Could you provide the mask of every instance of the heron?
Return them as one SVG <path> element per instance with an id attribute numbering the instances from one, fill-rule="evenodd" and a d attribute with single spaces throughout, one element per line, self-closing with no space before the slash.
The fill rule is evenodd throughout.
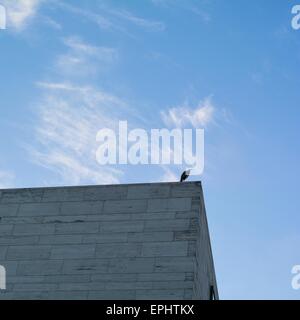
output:
<path id="1" fill-rule="evenodd" d="M 183 182 L 188 179 L 189 175 L 190 177 L 191 170 L 186 170 L 182 173 L 181 177 L 180 182 Z"/>

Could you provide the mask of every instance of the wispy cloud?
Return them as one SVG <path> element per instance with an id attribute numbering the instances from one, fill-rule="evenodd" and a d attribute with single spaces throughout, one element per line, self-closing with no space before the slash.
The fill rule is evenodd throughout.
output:
<path id="1" fill-rule="evenodd" d="M 110 64 L 117 61 L 118 57 L 118 53 L 116 49 L 107 47 L 100 46 L 96 46 L 88 44 L 78 37 L 71 37 L 63 39 L 63 41 L 67 49 L 65 53 L 59 55 L 56 60 L 56 70 L 60 73 L 64 73 L 64 75 L 78 75 L 82 76 L 97 73 L 101 68 L 104 69 Z"/>
<path id="2" fill-rule="evenodd" d="M 94 46 L 86 43 L 81 39 L 78 37 L 70 37 L 64 39 L 64 44 L 75 52 L 88 55 L 89 56 L 96 56 L 102 59 L 112 60 L 116 57 L 116 53 L 115 49 L 104 47 Z"/>
<path id="3" fill-rule="evenodd" d="M 2 0 L 1 3 L 2 4 L 6 7 L 7 12 L 8 24 L 12 26 L 15 29 L 19 31 L 26 27 L 29 22 L 36 14 L 39 7 L 39 6 L 43 0 Z"/>
<path id="4" fill-rule="evenodd" d="M 40 15 L 41 20 L 42 18 L 43 23 L 44 23 L 52 28 L 57 30 L 61 30 L 63 28 L 61 24 L 55 20 L 49 17 L 50 16 Z"/>
<path id="5" fill-rule="evenodd" d="M 56 75 L 61 75 L 62 81 L 48 80 L 54 77 L 48 74 L 47 81 L 40 81 L 35 84 L 42 90 L 41 98 L 37 100 L 34 112 L 33 124 L 35 139 L 26 146 L 33 162 L 55 173 L 56 179 L 50 183 L 67 185 L 90 184 L 110 184 L 119 183 L 124 173 L 119 167 L 98 165 L 96 154 L 99 144 L 96 140 L 97 132 L 101 129 L 107 128 L 114 129 L 117 133 L 120 120 L 127 120 L 129 127 L 138 128 L 144 121 L 136 109 L 129 106 L 126 100 L 96 85 L 90 76 L 91 72 L 98 72 L 103 64 L 108 66 L 117 61 L 118 55 L 116 50 L 112 48 L 95 46 L 88 43 L 77 37 L 71 37 L 63 39 L 67 52 L 57 56 L 52 71 Z M 70 58 L 68 65 L 66 56 Z M 65 59 L 64 64 L 59 63 Z"/>
<path id="6" fill-rule="evenodd" d="M 116 97 L 91 87 L 79 87 L 66 83 L 41 83 L 39 84 L 45 91 L 45 96 L 38 106 L 37 124 L 35 128 L 35 132 L 37 143 L 34 147 L 28 147 L 34 162 L 53 171 L 59 175 L 62 183 L 67 184 L 76 184 L 97 183 L 101 184 L 114 183 L 119 183 L 119 178 L 123 175 L 121 171 L 111 167 L 98 165 L 95 157 L 97 146 L 95 138 L 98 130 L 102 128 L 113 127 L 116 125 L 119 114 L 125 107 L 125 103 Z M 110 110 L 118 110 L 115 114 Z"/>
<path id="7" fill-rule="evenodd" d="M 128 24 L 132 24 L 147 31 L 157 32 L 165 30 L 165 25 L 163 22 L 145 18 L 140 16 L 138 16 L 127 10 L 122 10 L 111 6 L 107 7 L 102 5 L 98 7 L 98 9 L 93 12 L 75 5 L 72 5 L 64 3 L 59 3 L 60 6 L 66 10 L 72 13 L 80 16 L 96 24 L 100 29 L 121 32 L 130 35 L 130 34 L 127 30 Z"/>
<path id="8" fill-rule="evenodd" d="M 14 186 L 15 178 L 15 174 L 10 171 L 6 171 L 0 170 L 0 188 L 4 189 L 5 188 L 10 188 Z"/>
<path id="9" fill-rule="evenodd" d="M 162 22 L 158 21 L 150 20 L 137 16 L 130 12 L 126 10 L 108 10 L 111 14 L 116 16 L 137 26 L 145 29 L 149 31 L 155 31 L 153 32 L 160 31 L 164 31 L 165 29 L 165 24 Z"/>
<path id="10" fill-rule="evenodd" d="M 196 5 L 194 5 L 191 1 L 169 0 L 151 0 L 152 4 L 160 7 L 169 9 L 174 8 L 178 8 L 179 10 L 183 10 L 187 12 L 189 12 L 199 17 L 202 22 L 204 23 L 208 23 L 212 20 L 211 15 L 207 9 L 206 6 L 210 3 L 207 1 L 198 1 Z"/>
<path id="11" fill-rule="evenodd" d="M 192 108 L 188 106 L 183 106 L 171 108 L 166 111 L 161 112 L 161 116 L 164 123 L 168 126 L 174 126 L 178 128 L 182 128 L 186 125 L 191 125 L 196 128 L 199 127 L 207 127 L 213 120 L 215 108 L 212 103 L 210 98 L 206 98 L 206 99 L 200 102 L 196 108 Z"/>
<path id="12" fill-rule="evenodd" d="M 54 184 L 66 184 L 73 185 L 94 183 L 101 184 L 108 184 L 119 183 L 122 172 L 113 167 L 97 165 L 96 156 L 97 145 L 96 136 L 99 129 L 106 128 L 113 128 L 124 114 L 128 116 L 128 108 L 126 103 L 116 96 L 94 86 L 89 78 L 86 85 L 75 84 L 78 77 L 81 83 L 86 80 L 85 75 L 89 75 L 93 72 L 98 72 L 103 63 L 115 62 L 117 51 L 111 48 L 95 46 L 88 43 L 77 37 L 70 37 L 62 40 L 68 52 L 58 55 L 53 70 L 56 74 L 60 74 L 64 81 L 40 81 L 36 84 L 42 91 L 42 98 L 36 101 L 34 125 L 35 140 L 26 146 L 33 162 L 54 172 L 58 178 Z"/>
<path id="13" fill-rule="evenodd" d="M 119 28 L 115 25 L 113 23 L 108 17 L 106 17 L 102 14 L 89 11 L 76 6 L 61 2 L 62 3 L 57 3 L 60 7 L 68 11 L 69 12 L 82 17 L 94 23 L 99 27 L 102 29 L 107 30 L 119 30 Z"/>

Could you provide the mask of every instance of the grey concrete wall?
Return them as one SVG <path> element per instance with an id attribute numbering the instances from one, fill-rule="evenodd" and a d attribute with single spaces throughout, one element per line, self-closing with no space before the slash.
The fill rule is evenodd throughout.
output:
<path id="1" fill-rule="evenodd" d="M 7 276 L 7 290 L 0 290 L 0 299 L 185 299 L 209 299 L 211 285 L 216 286 L 213 263 L 201 184 L 197 182 L 75 187 L 0 190 L 0 264 L 6 268 Z"/>

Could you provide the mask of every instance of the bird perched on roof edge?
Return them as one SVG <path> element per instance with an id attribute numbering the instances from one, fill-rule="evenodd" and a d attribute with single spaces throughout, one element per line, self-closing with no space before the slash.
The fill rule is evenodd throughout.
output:
<path id="1" fill-rule="evenodd" d="M 191 172 L 191 170 L 187 170 L 183 172 L 181 176 L 180 182 L 183 182 L 188 179 L 189 176 Z"/>

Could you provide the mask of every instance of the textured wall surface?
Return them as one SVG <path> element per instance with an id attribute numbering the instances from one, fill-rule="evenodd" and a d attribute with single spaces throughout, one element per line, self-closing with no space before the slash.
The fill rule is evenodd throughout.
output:
<path id="1" fill-rule="evenodd" d="M 0 290 L 0 299 L 209 299 L 212 284 L 217 294 L 215 277 L 201 183 L 196 182 L 126 185 L 0 190 L 0 264 L 6 268 L 7 275 L 6 290 Z"/>

